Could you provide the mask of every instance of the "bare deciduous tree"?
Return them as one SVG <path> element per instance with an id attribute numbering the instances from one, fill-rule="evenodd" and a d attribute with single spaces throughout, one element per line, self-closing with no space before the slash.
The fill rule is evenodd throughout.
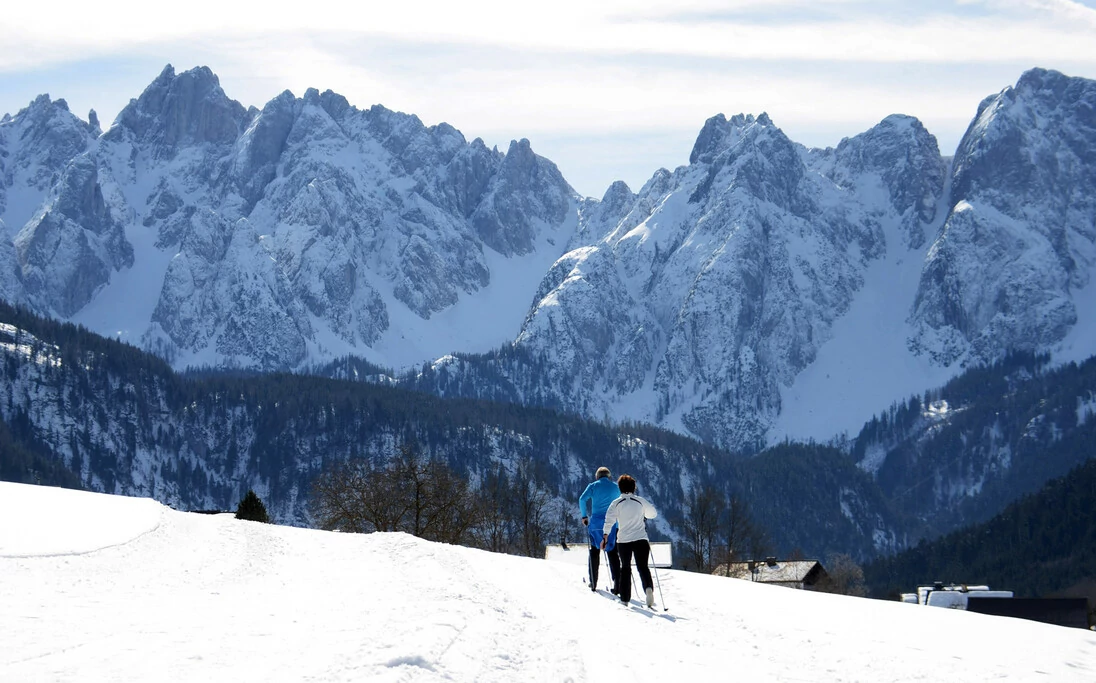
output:
<path id="1" fill-rule="evenodd" d="M 688 569 L 709 574 L 719 565 L 761 556 L 765 551 L 766 544 L 765 535 L 750 515 L 746 503 L 736 495 L 728 496 L 708 484 L 694 488 L 687 496 L 682 524 L 685 539 L 684 566 Z"/>
<path id="2" fill-rule="evenodd" d="M 706 484 L 692 489 L 686 497 L 682 527 L 684 532 L 685 546 L 683 565 L 688 569 L 704 573 L 711 573 L 715 565 L 714 561 L 719 543 L 718 538 L 720 527 L 720 520 L 724 499 L 712 486 Z"/>
<path id="3" fill-rule="evenodd" d="M 517 514 L 517 522 L 521 532 L 521 543 L 520 554 L 531 557 L 542 556 L 545 542 L 550 530 L 552 516 L 549 507 L 552 498 L 543 485 L 544 479 L 533 460 L 524 459 L 519 464 L 516 476 L 516 487 L 517 497 L 515 509 Z"/>
<path id="4" fill-rule="evenodd" d="M 836 553 L 828 556 L 826 564 L 827 577 L 817 585 L 818 591 L 861 597 L 868 595 L 863 570 L 850 555 L 842 553 Z"/>
<path id="5" fill-rule="evenodd" d="M 563 514 L 555 507 L 553 496 L 545 483 L 546 479 L 539 465 L 533 460 L 526 458 L 518 461 L 512 476 L 508 476 L 502 465 L 482 476 L 478 493 L 482 518 L 475 529 L 476 545 L 497 552 L 505 552 L 537 557 L 543 556 L 545 542 L 560 535 L 558 518 Z"/>
<path id="6" fill-rule="evenodd" d="M 754 520 L 745 501 L 733 493 L 729 498 L 721 521 L 720 532 L 721 549 L 719 555 L 713 563 L 717 565 L 722 563 L 741 562 L 767 555 L 769 545 L 766 533 Z"/>
<path id="7" fill-rule="evenodd" d="M 471 527 L 477 522 L 477 500 L 465 481 L 443 463 L 422 458 L 412 447 L 404 445 L 386 467 L 376 467 L 364 460 L 349 461 L 321 474 L 314 483 L 311 502 L 313 515 L 322 528 L 365 533 L 375 531 L 403 531 L 422 538 L 449 543 L 461 543 L 469 540 Z"/>
<path id="8" fill-rule="evenodd" d="M 503 467 L 500 465 L 482 476 L 479 489 L 480 509 L 480 521 L 477 526 L 475 543 L 478 547 L 495 552 L 508 552 L 513 545 L 516 534 L 511 512 L 513 495 L 511 483 Z"/>

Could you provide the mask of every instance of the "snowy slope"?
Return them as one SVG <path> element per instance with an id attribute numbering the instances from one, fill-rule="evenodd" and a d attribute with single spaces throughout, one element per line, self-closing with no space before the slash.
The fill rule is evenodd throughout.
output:
<path id="1" fill-rule="evenodd" d="M 667 681 L 724 678 L 785 681 L 1089 681 L 1096 677 L 1096 634 L 1032 622 L 902 604 L 803 592 L 669 570 L 657 572 L 668 610 L 625 609 L 604 594 L 586 591 L 581 565 L 507 556 L 426 542 L 401 534 L 343 535 L 177 512 L 146 500 L 0 483 L 0 657 L 0 679 L 25 681 L 206 680 L 535 681 Z"/>

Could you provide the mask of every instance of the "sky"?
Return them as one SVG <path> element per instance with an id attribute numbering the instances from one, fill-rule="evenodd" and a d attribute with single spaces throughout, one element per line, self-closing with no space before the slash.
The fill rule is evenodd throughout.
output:
<path id="1" fill-rule="evenodd" d="M 444 122 L 505 151 L 511 138 L 529 138 L 536 152 L 553 160 L 580 194 L 600 197 L 612 180 L 623 179 L 636 191 L 658 168 L 684 164 L 704 120 L 718 113 L 767 113 L 794 140 L 813 147 L 833 146 L 895 112 L 917 116 L 938 138 L 943 154 L 951 155 L 982 98 L 1015 83 L 1024 70 L 1037 66 L 1096 79 L 1096 0 L 979 0 L 904 2 L 889 0 L 616 0 L 516 3 L 505 0 L 410 0 L 349 6 L 340 0 L 265 3 L 259 13 L 251 3 L 193 0 L 179 6 L 108 0 L 101 2 L 54 2 L 46 13 L 35 2 L 8 3 L 0 17 L 0 113 L 14 113 L 42 92 L 65 99 L 80 116 L 95 108 L 104 126 L 170 62 L 179 72 L 203 64 L 217 73 L 228 96 L 258 108 L 287 88 L 299 96 L 309 87 L 338 92 L 360 109 L 376 104 L 417 115 L 428 125 Z"/>
<path id="2" fill-rule="evenodd" d="M 624 605 L 604 590 L 588 591 L 581 563 L 515 557 L 427 542 L 402 533 L 343 534 L 240 521 L 232 515 L 204 515 L 174 511 L 151 500 L 0 482 L 0 681 L 102 681 L 128 680 L 185 681 L 525 681 L 570 682 L 625 680 L 637 683 L 721 679 L 824 683 L 828 681 L 1075 682 L 1096 680 L 1096 632 L 941 608 L 799 591 L 740 580 L 659 568 L 655 609 Z"/>

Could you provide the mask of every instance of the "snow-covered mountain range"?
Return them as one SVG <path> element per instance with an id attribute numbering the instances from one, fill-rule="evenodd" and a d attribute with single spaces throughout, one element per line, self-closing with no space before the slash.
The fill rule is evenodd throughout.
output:
<path id="1" fill-rule="evenodd" d="M 914 118 L 896 115 L 829 150 L 808 149 L 789 140 L 767 115 L 714 116 L 704 124 L 686 167 L 658 171 L 637 193 L 617 182 L 599 200 L 578 197 L 553 165 L 520 140 L 502 154 L 444 124 L 426 128 L 417 118 L 375 106 L 361 111 L 333 92 L 282 93 L 260 111 L 231 101 L 205 67 L 178 74 L 170 66 L 101 133 L 93 113 L 86 123 L 46 95 L 0 123 L 0 297 L 152 349 L 179 367 L 202 364 L 296 370 L 349 354 L 400 370 L 455 352 L 480 353 L 508 344 L 536 362 L 538 397 L 511 390 L 519 399 L 561 406 L 589 416 L 651 421 L 730 447 L 751 447 L 782 437 L 825 437 L 858 427 L 888 403 L 940 383 L 966 365 L 998 359 L 1013 349 L 1049 351 L 1068 361 L 1096 353 L 1096 317 L 1089 302 L 1096 288 L 1096 82 L 1037 69 L 982 103 L 954 158 L 942 157 L 934 137 Z M 434 364 L 461 378 L 465 393 L 491 393 L 482 385 L 526 381 L 529 368 L 493 366 L 464 355 Z"/>
<path id="2" fill-rule="evenodd" d="M 103 135 L 71 114 L 64 101 L 41 97 L 0 127 L 4 236 L 3 297 L 157 351 L 178 366 L 203 364 L 285 369 L 351 352 L 392 365 L 414 363 L 460 347 L 484 351 L 515 335 L 539 276 L 559 255 L 574 229 L 577 199 L 554 165 L 533 153 L 527 141 L 514 142 L 505 154 L 465 138 L 448 124 L 427 128 L 415 117 L 377 107 L 359 111 L 336 93 L 310 90 L 300 99 L 285 91 L 260 110 L 247 110 L 226 96 L 209 68 L 177 74 L 169 65 Z M 512 298 L 522 273 L 527 280 L 519 307 Z"/>

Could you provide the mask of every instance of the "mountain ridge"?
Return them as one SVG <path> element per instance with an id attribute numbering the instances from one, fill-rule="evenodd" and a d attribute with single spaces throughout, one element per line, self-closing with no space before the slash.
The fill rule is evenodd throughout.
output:
<path id="1" fill-rule="evenodd" d="M 1038 68 L 982 103 L 950 166 L 931 135 L 915 118 L 897 114 L 830 149 L 808 149 L 788 139 L 767 114 L 716 115 L 704 123 L 685 167 L 657 171 L 636 194 L 624 182 L 611 185 L 600 200 L 579 197 L 549 160 L 537 156 L 524 138 L 501 153 L 443 123 L 426 128 L 418 118 L 376 105 L 363 111 L 332 91 L 278 94 L 260 110 L 231 101 L 207 66 L 178 73 L 169 65 L 103 134 L 45 95 L 0 125 L 0 205 L 10 241 L 0 239 L 0 297 L 137 343 L 182 367 L 197 365 L 299 370 L 352 354 L 384 367 L 411 368 L 455 352 L 481 354 L 509 343 L 544 361 L 539 374 L 549 403 L 590 417 L 650 421 L 736 449 L 758 447 L 786 435 L 839 436 L 811 411 L 830 393 L 823 380 L 875 385 L 884 373 L 894 375 L 872 405 L 850 406 L 844 429 L 853 429 L 883 404 L 1014 350 L 1055 352 L 1070 343 L 1081 358 L 1096 351 L 1096 342 L 1071 332 L 1090 328 L 1092 314 L 1074 301 L 1092 283 L 1096 257 L 1094 82 Z M 518 381 L 465 362 L 465 384 Z M 878 338 L 887 351 L 860 350 L 864 337 Z"/>

